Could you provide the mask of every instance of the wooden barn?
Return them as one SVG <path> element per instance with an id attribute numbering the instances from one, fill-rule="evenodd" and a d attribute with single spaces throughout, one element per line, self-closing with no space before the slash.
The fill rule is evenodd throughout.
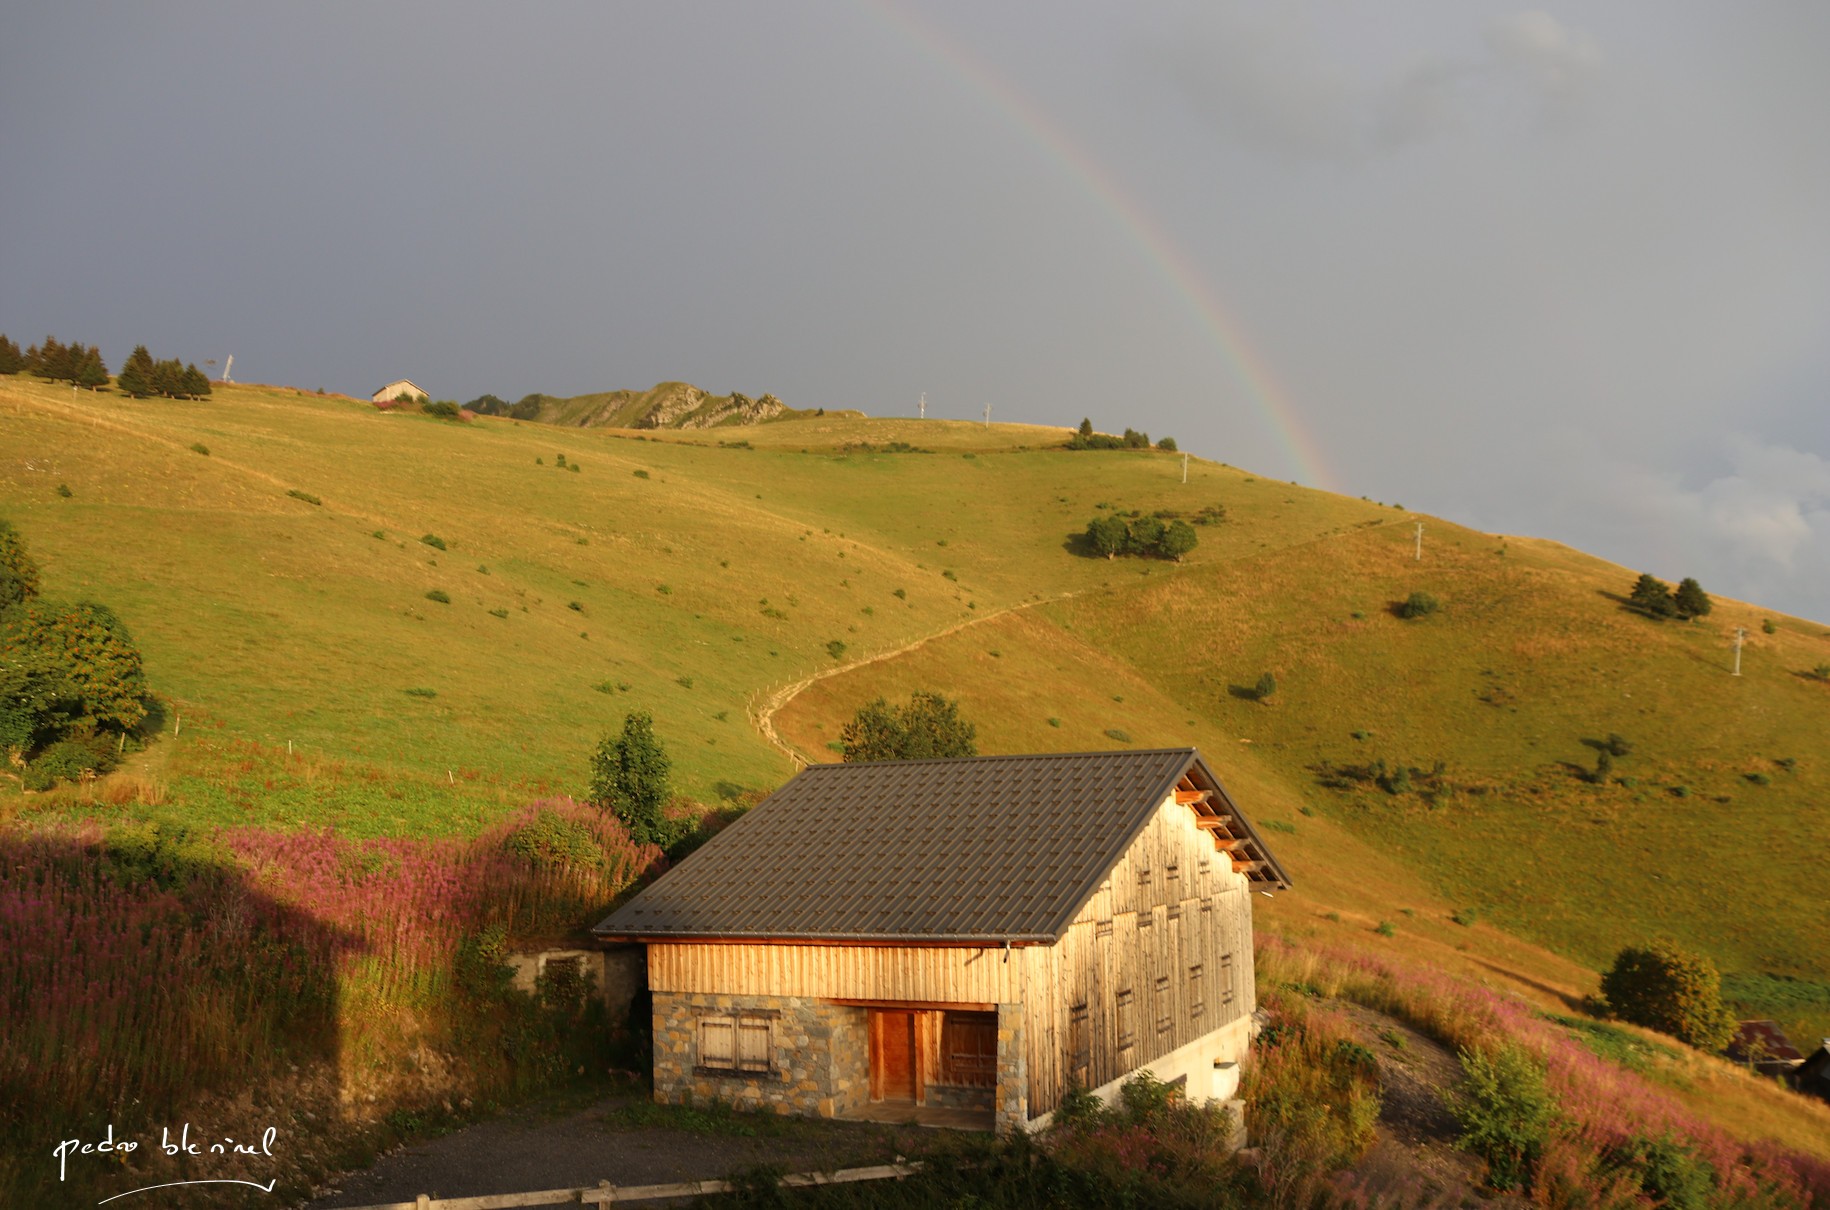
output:
<path id="1" fill-rule="evenodd" d="M 1232 1100 L 1254 1010 L 1251 894 L 1288 888 L 1289 877 L 1194 748 L 811 766 L 595 927 L 600 939 L 644 942 L 653 1010 L 655 1099 L 669 1103 L 711 1099 L 808 1115 L 926 1120 L 1007 1129 L 1043 1127 L 1071 1086 L 1113 1098 L 1126 1077 L 1145 1069 L 1194 1098 Z"/>

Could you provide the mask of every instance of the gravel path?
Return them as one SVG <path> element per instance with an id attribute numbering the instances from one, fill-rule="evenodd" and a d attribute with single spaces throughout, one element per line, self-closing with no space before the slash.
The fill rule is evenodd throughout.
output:
<path id="1" fill-rule="evenodd" d="M 720 1178 L 764 1163 L 790 1171 L 809 1171 L 886 1162 L 897 1152 L 894 1132 L 869 1124 L 735 1116 L 701 1131 L 640 1124 L 644 1119 L 687 1123 L 684 1114 L 637 1114 L 632 1125 L 625 1110 L 640 1103 L 622 1095 L 579 1109 L 545 1113 L 529 1108 L 392 1152 L 367 1170 L 346 1177 L 306 1206 L 318 1210 L 412 1200 L 419 1194 L 452 1197 L 596 1185 L 600 1180 L 623 1185 Z"/>

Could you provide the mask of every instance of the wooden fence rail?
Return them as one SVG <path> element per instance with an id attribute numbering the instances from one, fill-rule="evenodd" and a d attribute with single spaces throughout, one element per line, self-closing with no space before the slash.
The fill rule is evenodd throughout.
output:
<path id="1" fill-rule="evenodd" d="M 595 1186 L 438 1199 L 422 1193 L 417 1199 L 354 1207 L 349 1210 L 517 1210 L 522 1207 L 557 1205 L 619 1205 L 731 1192 L 735 1187 L 725 1180 L 705 1180 L 647 1185 L 616 1186 L 604 1181 Z M 830 1172 L 811 1172 L 782 1175 L 778 1183 L 790 1188 L 840 1184 L 886 1179 L 901 1179 L 920 1171 L 920 1162 L 852 1168 Z"/>

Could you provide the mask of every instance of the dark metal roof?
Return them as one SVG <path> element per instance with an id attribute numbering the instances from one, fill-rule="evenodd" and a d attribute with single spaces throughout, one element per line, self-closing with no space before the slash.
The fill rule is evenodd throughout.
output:
<path id="1" fill-rule="evenodd" d="M 960 943 L 1052 943 L 1058 939 L 1166 797 L 1181 784 L 1210 793 L 1190 809 L 1205 816 L 1258 889 L 1281 890 L 1289 880 L 1193 748 L 820 765 L 809 767 L 595 927 L 599 937 Z"/>

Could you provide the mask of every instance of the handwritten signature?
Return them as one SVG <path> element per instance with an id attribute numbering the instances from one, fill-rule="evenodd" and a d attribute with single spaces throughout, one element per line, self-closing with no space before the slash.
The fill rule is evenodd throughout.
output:
<path id="1" fill-rule="evenodd" d="M 267 1126 L 257 1142 L 240 1141 L 226 1135 L 215 1141 L 206 1141 L 200 1131 L 198 1139 L 192 1139 L 192 1125 L 186 1121 L 175 1138 L 168 1127 L 161 1128 L 158 1145 L 166 1156 L 236 1155 L 254 1157 L 273 1157 L 278 1128 Z M 114 1127 L 110 1122 L 102 1139 L 91 1141 L 75 1138 L 63 1139 L 51 1152 L 59 1167 L 59 1182 L 66 1181 L 70 1157 L 75 1156 L 110 1156 L 123 1160 L 141 1148 L 141 1143 L 132 1137 L 116 1139 Z M 128 1191 L 102 1200 L 106 1202 L 145 1190 L 191 1184 L 230 1183 L 248 1185 L 271 1193 L 277 1181 L 270 1181 L 263 1185 L 252 1181 L 217 1178 L 213 1179 L 169 1182 Z"/>

